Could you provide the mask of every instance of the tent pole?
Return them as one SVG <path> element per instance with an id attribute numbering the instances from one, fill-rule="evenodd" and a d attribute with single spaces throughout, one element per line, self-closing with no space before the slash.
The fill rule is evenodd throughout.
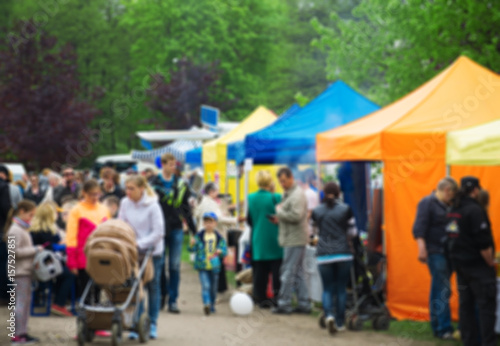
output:
<path id="1" fill-rule="evenodd" d="M 317 177 L 317 188 L 318 198 L 321 202 L 321 192 L 322 188 L 321 175 L 321 162 L 319 161 L 317 161 L 317 173 L 316 171 Z"/>
<path id="2" fill-rule="evenodd" d="M 244 169 L 244 208 L 245 216 L 247 213 L 248 207 L 248 203 L 249 185 L 249 171 L 246 169 Z"/>
<path id="3" fill-rule="evenodd" d="M 451 174 L 451 167 L 450 165 L 446 165 L 446 176 L 450 176 Z"/>
<path id="4" fill-rule="evenodd" d="M 237 165 L 236 183 L 236 216 L 239 217 L 240 215 L 240 175 L 239 168 Z"/>
<path id="5" fill-rule="evenodd" d="M 225 175 L 225 188 L 224 192 L 226 195 L 229 194 L 229 185 L 228 187 L 229 181 L 229 173 L 228 175 L 229 169 L 229 161 L 226 160 Z"/>

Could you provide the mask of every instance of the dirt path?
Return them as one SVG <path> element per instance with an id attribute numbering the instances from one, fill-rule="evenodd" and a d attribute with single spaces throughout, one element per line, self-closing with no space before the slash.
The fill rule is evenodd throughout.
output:
<path id="1" fill-rule="evenodd" d="M 208 317 L 203 316 L 198 278 L 195 271 L 188 264 L 183 264 L 179 306 L 182 311 L 181 315 L 172 315 L 162 310 L 159 321 L 159 339 L 148 343 L 149 346 L 170 345 L 200 345 L 209 346 L 232 345 L 335 345 L 371 345 L 404 346 L 430 344 L 402 339 L 371 331 L 356 332 L 346 332 L 331 336 L 324 330 L 319 329 L 316 319 L 309 316 L 298 315 L 286 316 L 274 316 L 267 310 L 258 309 L 248 317 L 239 317 L 232 315 L 227 302 L 221 302 L 217 307 L 217 313 Z M 75 334 L 75 318 L 42 317 L 30 319 L 30 333 L 42 339 L 41 345 L 76 345 L 72 338 Z M 6 331 L 7 309 L 3 308 L 0 311 L 0 345 L 9 345 Z M 96 338 L 92 345 L 109 345 L 109 339 L 103 338 Z M 138 345 L 140 343 L 124 339 L 122 345 Z"/>

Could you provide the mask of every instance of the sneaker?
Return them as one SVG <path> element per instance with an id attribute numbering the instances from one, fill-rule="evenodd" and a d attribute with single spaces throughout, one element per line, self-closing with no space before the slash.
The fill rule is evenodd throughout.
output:
<path id="1" fill-rule="evenodd" d="M 447 332 L 443 334 L 440 338 L 440 339 L 445 340 L 455 340 L 452 333 L 451 332 Z"/>
<path id="2" fill-rule="evenodd" d="M 205 305 L 203 308 L 203 310 L 206 316 L 207 314 L 207 316 L 210 315 L 210 307 L 209 305 Z"/>
<path id="3" fill-rule="evenodd" d="M 215 313 L 216 311 L 215 307 L 212 305 L 210 308 L 210 313 Z"/>
<path id="4" fill-rule="evenodd" d="M 292 310 L 281 307 L 280 307 L 279 306 L 272 309 L 271 310 L 272 313 L 275 314 L 283 314 L 288 315 L 292 313 Z"/>
<path id="5" fill-rule="evenodd" d="M 69 311 L 68 311 L 66 307 L 53 304 L 51 308 L 51 312 L 55 315 L 67 317 L 73 317 L 73 314 Z"/>
<path id="6" fill-rule="evenodd" d="M 168 311 L 168 312 L 176 314 L 179 314 L 180 312 L 180 311 L 176 303 L 171 303 L 173 304 L 169 304 Z"/>
<path id="7" fill-rule="evenodd" d="M 157 326 L 155 324 L 151 324 L 150 327 L 150 339 L 157 339 L 158 335 L 157 334 Z"/>
<path id="8" fill-rule="evenodd" d="M 19 345 L 30 344 L 39 343 L 39 339 L 38 339 L 27 334 L 23 334 L 25 335 L 16 336 L 12 339 L 11 344 L 15 345 Z"/>
<path id="9" fill-rule="evenodd" d="M 337 333 L 338 332 L 345 332 L 346 330 L 346 329 L 345 325 L 341 325 L 343 326 L 336 326 Z"/>
<path id="10" fill-rule="evenodd" d="M 331 335 L 335 334 L 337 332 L 337 328 L 334 317 L 330 317 L 332 316 L 326 318 L 326 323 L 328 330 Z"/>
<path id="11" fill-rule="evenodd" d="M 111 337 L 112 335 L 110 331 L 100 330 L 96 330 L 95 332 L 95 336 L 102 337 Z"/>
<path id="12" fill-rule="evenodd" d="M 131 340 L 138 340 L 139 336 L 138 333 L 134 332 L 135 331 L 130 331 L 129 334 L 128 339 Z"/>

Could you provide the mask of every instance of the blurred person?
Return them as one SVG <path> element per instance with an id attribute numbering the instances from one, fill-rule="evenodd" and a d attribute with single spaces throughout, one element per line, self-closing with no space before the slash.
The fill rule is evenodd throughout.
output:
<path id="1" fill-rule="evenodd" d="M 39 184 L 43 190 L 48 190 L 49 186 L 49 176 L 52 171 L 48 168 L 44 168 L 41 172 L 41 173 L 39 177 Z"/>
<path id="2" fill-rule="evenodd" d="M 257 192 L 253 193 L 248 196 L 248 208 L 247 221 L 251 229 L 251 252 L 253 275 L 253 296 L 256 304 L 263 308 L 267 308 L 278 305 L 276 301 L 280 290 L 280 269 L 283 257 L 283 248 L 279 245 L 278 238 L 278 228 L 277 224 L 271 222 L 269 216 L 275 214 L 275 208 L 281 201 L 281 195 L 271 192 L 273 185 L 273 178 L 269 172 L 262 170 L 257 173 L 256 178 L 259 189 Z M 268 301 L 266 292 L 268 284 L 269 274 L 272 278 L 274 297 L 273 301 Z"/>
<path id="3" fill-rule="evenodd" d="M 312 225 L 310 221 L 312 212 L 320 203 L 319 195 L 316 189 L 313 189 L 313 183 L 312 183 L 315 179 L 315 174 L 311 170 L 307 170 L 301 173 L 302 178 L 301 185 L 303 189 L 306 197 L 307 202 L 308 216 L 308 227 L 309 237 L 313 236 L 313 229 Z"/>
<path id="4" fill-rule="evenodd" d="M 135 175 L 127 178 L 125 183 L 127 196 L 123 199 L 120 206 L 118 218 L 126 222 L 134 229 L 137 238 L 137 244 L 140 254 L 145 254 L 150 248 L 154 248 L 152 258 L 154 269 L 154 279 L 147 284 L 149 305 L 148 312 L 150 320 L 150 339 L 157 339 L 157 325 L 161 301 L 161 290 L 160 283 L 164 257 L 164 220 L 157 196 L 151 188 L 144 177 L 140 175 Z M 129 339 L 136 340 L 140 337 L 136 332 L 130 332 Z M 144 309 L 143 304 L 141 304 L 139 310 L 139 317 Z"/>
<path id="5" fill-rule="evenodd" d="M 77 183 L 74 169 L 70 166 L 65 166 L 62 171 L 63 181 L 62 185 L 55 187 L 53 193 L 54 201 L 60 206 L 62 205 L 63 201 L 62 201 L 64 197 L 69 196 L 73 199 L 79 199 L 79 197 L 81 186 Z"/>
<path id="6" fill-rule="evenodd" d="M 218 199 L 219 192 L 218 188 L 214 183 L 210 182 L 204 187 L 204 195 L 200 203 L 196 207 L 194 211 L 194 216 L 196 220 L 199 232 L 204 228 L 203 219 L 203 215 L 210 212 L 217 214 L 218 224 L 218 231 L 227 242 L 227 231 L 231 228 L 237 228 L 238 219 L 236 217 L 226 216 L 222 209 L 220 201 Z M 218 293 L 224 293 L 228 289 L 225 267 L 222 265 L 218 277 L 219 282 L 218 287 Z"/>
<path id="7" fill-rule="evenodd" d="M 43 202 L 36 210 L 30 227 L 31 237 L 34 245 L 42 245 L 48 250 L 59 253 L 59 245 L 62 241 L 60 233 L 56 226 L 57 212 L 55 202 Z M 62 255 L 60 255 L 63 271 L 56 279 L 54 304 L 52 304 L 51 313 L 61 316 L 74 316 L 67 309 L 65 305 L 71 294 L 71 290 L 76 277 L 71 273 L 63 260 Z"/>
<path id="8" fill-rule="evenodd" d="M 25 199 L 31 200 L 37 205 L 39 205 L 44 199 L 47 192 L 46 188 L 41 187 L 39 183 L 39 176 L 38 174 L 34 172 L 30 172 L 28 176 L 29 176 L 30 181 L 30 185 L 27 190 L 25 194 Z"/>
<path id="9" fill-rule="evenodd" d="M 143 172 L 143 173 L 145 177 L 149 184 L 150 183 L 156 178 L 156 176 L 155 171 L 151 168 L 146 168 Z"/>
<path id="10" fill-rule="evenodd" d="M 195 253 L 195 258 L 194 265 L 195 269 L 199 271 L 199 277 L 202 288 L 202 292 L 203 310 L 206 316 L 216 312 L 215 307 L 219 279 L 218 278 L 220 270 L 223 266 L 222 261 L 227 254 L 227 248 L 226 241 L 216 229 L 218 216 L 213 212 L 207 212 L 202 217 L 203 227 L 200 232 L 190 239 L 190 246 L 189 251 Z"/>
<path id="11" fill-rule="evenodd" d="M 4 305 L 8 302 L 9 297 L 7 293 L 8 289 L 7 270 L 7 261 L 8 257 L 7 244 L 4 240 L 4 227 L 8 220 L 8 216 L 9 212 L 12 207 L 8 178 L 9 173 L 7 167 L 3 165 L 0 165 L 0 231 L 2 236 L 0 238 L 0 299 Z"/>
<path id="12" fill-rule="evenodd" d="M 38 339 L 28 334 L 28 321 L 30 314 L 30 308 L 32 296 L 32 289 L 33 261 L 36 253 L 43 250 L 42 245 L 34 246 L 29 233 L 30 223 L 35 213 L 36 207 L 34 202 L 27 200 L 23 200 L 18 203 L 17 207 L 10 210 L 4 233 L 5 233 L 4 241 L 8 241 L 9 246 L 15 246 L 16 261 L 15 266 L 15 317 L 15 335 L 11 342 L 12 345 L 34 343 L 39 342 Z"/>
<path id="13" fill-rule="evenodd" d="M 296 184 L 291 170 L 285 167 L 280 169 L 277 174 L 280 184 L 284 190 L 282 202 L 276 206 L 276 215 L 269 216 L 271 221 L 279 224 L 279 244 L 284 248 L 284 254 L 281 269 L 281 284 L 278 299 L 278 306 L 272 310 L 273 313 L 280 314 L 289 314 L 293 312 L 309 314 L 312 310 L 309 301 L 309 295 L 305 279 L 304 268 L 303 264 L 305 253 L 305 247 L 308 242 L 307 213 L 308 214 L 306 197 L 303 190 Z M 292 308 L 292 296 L 294 291 L 297 295 L 298 307 L 295 309 Z"/>
<path id="14" fill-rule="evenodd" d="M 62 231 L 63 229 L 64 236 L 60 236 L 63 238 L 63 242 L 65 239 L 66 232 L 65 232 L 69 218 L 69 215 L 72 209 L 77 205 L 79 201 L 75 199 L 68 199 L 63 202 L 62 206 L 59 210 L 60 212 L 57 224 L 60 228 Z"/>
<path id="15" fill-rule="evenodd" d="M 100 200 L 103 201 L 106 197 L 111 196 L 115 196 L 120 200 L 125 196 L 125 192 L 121 189 L 120 184 L 120 178 L 118 173 L 114 169 L 106 167 L 101 170 L 100 176 L 102 180 L 101 186 L 102 194 Z"/>
<path id="16" fill-rule="evenodd" d="M 58 174 L 54 172 L 49 172 L 48 177 L 47 175 L 48 185 L 47 191 L 46 193 L 43 202 L 48 201 L 54 201 L 54 191 L 57 187 L 61 185 L 61 183 L 62 177 Z"/>
<path id="17" fill-rule="evenodd" d="M 456 205 L 448 215 L 448 222 L 447 226 L 449 255 L 456 271 L 459 295 L 459 327 L 463 343 L 467 346 L 478 345 L 492 346 L 497 344 L 497 337 L 495 333 L 497 294 L 497 282 L 495 266 L 495 248 L 491 228 L 491 223 L 484 207 L 478 201 L 481 189 L 479 178 L 471 176 L 461 178 L 461 185 Z"/>
<path id="18" fill-rule="evenodd" d="M 445 177 L 438 182 L 437 189 L 432 194 L 423 198 L 418 205 L 416 218 L 413 227 L 413 233 L 418 245 L 418 260 L 428 265 L 431 276 L 431 286 L 429 302 L 429 308 L 431 320 L 431 326 L 435 337 L 447 340 L 453 339 L 453 328 L 451 324 L 451 317 L 449 303 L 449 299 L 451 295 L 450 279 L 452 272 L 451 264 L 445 253 L 447 216 L 454 198 L 458 189 L 458 185 L 454 179 L 450 177 Z"/>
<path id="19" fill-rule="evenodd" d="M 168 311 L 171 313 L 180 313 L 177 303 L 180 281 L 180 268 L 183 238 L 183 221 L 186 222 L 188 228 L 192 234 L 196 234 L 196 228 L 194 224 L 190 204 L 189 206 L 190 193 L 189 186 L 180 178 L 175 173 L 177 165 L 175 157 L 168 153 L 161 156 L 162 171 L 154 180 L 152 184 L 159 197 L 159 199 L 165 221 L 165 247 L 168 251 L 169 258 L 168 262 L 169 268 L 169 274 L 168 283 L 164 269 L 162 272 L 162 301 L 164 301 L 168 290 Z"/>
<path id="20" fill-rule="evenodd" d="M 357 232 L 354 216 L 350 207 L 339 200 L 340 188 L 336 183 L 330 182 L 325 185 L 323 203 L 312 211 L 312 219 L 319 230 L 319 234 L 316 253 L 318 266 L 323 286 L 322 302 L 326 324 L 330 333 L 333 334 L 337 331 L 345 331 L 346 288 L 350 277 L 350 270 L 353 260 L 353 256 L 349 242 L 349 236 L 354 237 Z"/>
<path id="21" fill-rule="evenodd" d="M 488 213 L 489 209 L 490 201 L 490 195 L 488 191 L 483 189 L 481 189 L 478 194 L 477 199 L 478 202 L 483 209 Z"/>
<path id="22" fill-rule="evenodd" d="M 83 199 L 70 211 L 67 224 L 66 239 L 67 265 L 71 272 L 77 276 L 77 295 L 81 296 L 85 287 L 90 279 L 89 276 L 85 270 L 86 266 L 86 257 L 84 251 L 85 244 L 88 238 L 98 225 L 110 218 L 109 212 L 107 208 L 99 202 L 100 188 L 96 180 L 89 180 L 83 185 L 82 192 Z M 96 288 L 95 297 L 99 296 Z M 90 303 L 90 293 L 87 302 Z"/>
<path id="23" fill-rule="evenodd" d="M 75 174 L 75 180 L 81 187 L 85 181 L 85 176 L 83 172 L 81 171 L 76 171 Z"/>
<path id="24" fill-rule="evenodd" d="M 21 196 L 24 196 L 28 186 L 23 180 L 16 180 L 14 183 L 14 185 L 18 187 L 21 193 Z"/>
<path id="25" fill-rule="evenodd" d="M 20 190 L 16 185 L 12 184 L 13 179 L 13 175 L 11 171 L 5 166 L 4 165 L 0 165 L 0 179 L 8 183 L 9 194 L 10 198 L 10 203 L 11 207 L 15 208 L 17 205 L 22 199 L 22 195 Z"/>
<path id="26" fill-rule="evenodd" d="M 120 205 L 120 200 L 117 196 L 113 195 L 108 195 L 103 201 L 104 204 L 108 209 L 112 218 L 117 218 Z"/>

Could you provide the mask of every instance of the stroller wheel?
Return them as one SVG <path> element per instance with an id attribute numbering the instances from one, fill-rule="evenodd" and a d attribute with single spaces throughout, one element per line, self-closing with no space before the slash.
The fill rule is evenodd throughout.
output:
<path id="1" fill-rule="evenodd" d="M 349 317 L 347 323 L 348 329 L 352 330 L 353 331 L 361 331 L 363 328 L 363 320 L 357 315 L 353 315 Z"/>
<path id="2" fill-rule="evenodd" d="M 121 324 L 119 323 L 115 322 L 112 324 L 111 333 L 112 331 L 111 340 L 111 345 L 114 346 L 119 346 L 121 342 L 122 336 Z"/>
<path id="3" fill-rule="evenodd" d="M 325 329 L 326 327 L 325 316 L 323 311 L 319 317 L 319 322 L 318 320 L 320 328 Z"/>
<path id="4" fill-rule="evenodd" d="M 88 343 L 87 337 L 88 331 L 85 321 L 81 319 L 78 319 L 77 322 L 77 341 L 79 346 L 83 346 L 87 340 Z"/>
<path id="5" fill-rule="evenodd" d="M 140 343 L 145 343 L 149 340 L 150 330 L 150 323 L 149 316 L 145 313 L 143 313 L 140 317 L 138 324 L 138 331 Z"/>
<path id="6" fill-rule="evenodd" d="M 376 316 L 372 321 L 372 325 L 375 330 L 388 330 L 390 325 L 390 319 L 388 315 L 378 315 L 380 316 Z"/>

